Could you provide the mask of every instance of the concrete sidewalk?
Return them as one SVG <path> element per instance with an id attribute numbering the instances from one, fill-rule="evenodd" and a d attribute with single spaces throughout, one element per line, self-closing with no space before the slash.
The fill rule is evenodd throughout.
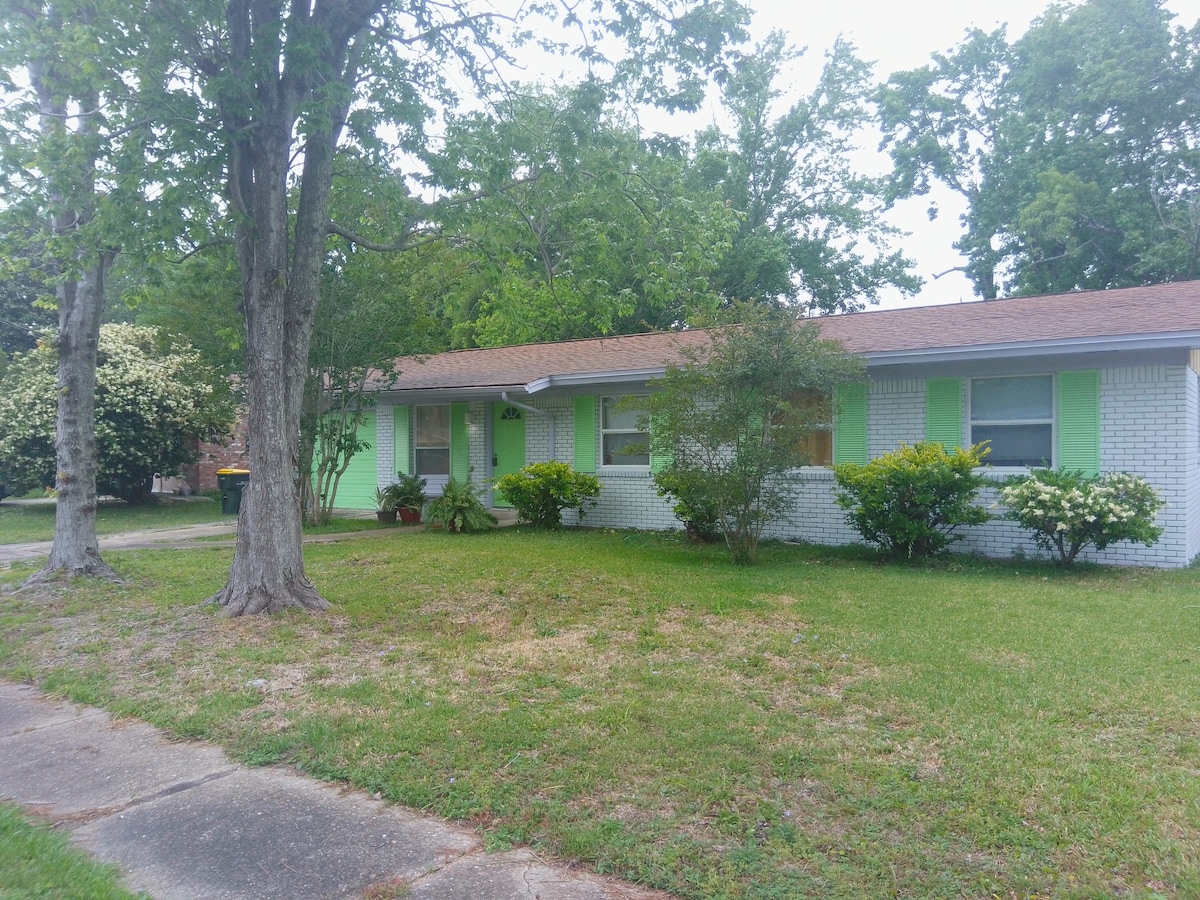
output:
<path id="1" fill-rule="evenodd" d="M 98 542 L 101 552 L 124 549 L 141 549 L 194 546 L 193 542 L 206 538 L 236 535 L 236 524 L 214 523 L 123 533 L 98 537 Z M 10 544 L 0 544 L 0 564 L 19 560 L 40 558 L 49 555 L 53 541 L 34 542 Z"/>
<path id="2" fill-rule="evenodd" d="M 152 727 L 139 722 L 114 722 L 105 711 L 46 699 L 30 686 L 0 682 L 0 796 L 69 831 L 75 841 L 100 859 L 119 865 L 130 889 L 147 892 L 159 900 L 297 900 L 375 896 L 439 900 L 668 900 L 667 895 L 544 862 L 527 848 L 486 855 L 474 831 L 378 801 L 361 792 L 320 783 L 280 767 L 247 769 L 228 760 L 218 748 L 193 742 L 168 742 Z"/>
<path id="3" fill-rule="evenodd" d="M 149 549 L 190 549 L 234 546 L 237 526 L 231 523 L 211 523 L 99 536 L 98 542 L 101 553 L 114 550 Z M 401 533 L 425 530 L 426 525 L 419 525 L 371 530 L 305 535 L 303 539 L 304 544 L 336 542 L 353 539 L 380 538 Z M 26 543 L 0 544 L 0 564 L 49 556 L 52 546 L 52 540 Z M 515 524 L 517 516 L 513 510 L 492 510 L 499 520 L 499 528 Z M 373 516 L 373 512 L 367 511 L 360 513 L 346 513 L 345 518 Z M 229 540 L 223 541 L 210 539 L 227 536 Z"/>

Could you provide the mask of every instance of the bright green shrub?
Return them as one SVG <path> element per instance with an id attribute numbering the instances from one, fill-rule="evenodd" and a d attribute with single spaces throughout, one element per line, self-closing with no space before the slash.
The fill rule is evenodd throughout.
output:
<path id="1" fill-rule="evenodd" d="M 1069 565 L 1087 545 L 1094 545 L 1098 551 L 1120 540 L 1138 541 L 1150 547 L 1161 535 L 1163 529 L 1153 524 L 1154 515 L 1163 507 L 1163 501 L 1144 478 L 1121 472 L 1088 478 L 1079 472 L 1038 469 L 1028 475 L 1011 478 L 1000 491 L 1000 502 L 1010 508 L 1003 516 L 1033 531 L 1033 540 L 1041 548 L 1055 555 L 1057 565 Z"/>
<path id="2" fill-rule="evenodd" d="M 982 444 L 948 453 L 940 442 L 921 442 L 911 447 L 901 444 L 899 449 L 864 464 L 844 463 L 833 466 L 838 486 L 837 502 L 848 511 L 847 520 L 867 541 L 878 544 L 885 554 L 895 558 L 925 557 L 940 553 L 962 536 L 952 533 L 961 526 L 985 523 L 990 517 L 986 511 L 974 503 L 987 478 L 975 472 L 988 450 Z"/>
<path id="3" fill-rule="evenodd" d="M 526 465 L 520 470 L 503 476 L 494 483 L 495 490 L 516 509 L 519 521 L 542 527 L 561 527 L 563 509 L 576 509 L 581 520 L 585 516 L 587 508 L 595 507 L 601 484 L 594 475 L 574 471 L 569 464 L 562 462 L 545 462 Z"/>

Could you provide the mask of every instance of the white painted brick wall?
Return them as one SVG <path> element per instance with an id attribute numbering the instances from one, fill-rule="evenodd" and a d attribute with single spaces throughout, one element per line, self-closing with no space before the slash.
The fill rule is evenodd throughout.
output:
<path id="1" fill-rule="evenodd" d="M 1188 366 L 1185 370 L 1185 382 L 1186 388 L 1184 429 L 1187 435 L 1187 455 L 1181 477 L 1187 512 L 1186 558 L 1190 561 L 1200 555 L 1200 376 Z"/>
<path id="2" fill-rule="evenodd" d="M 1200 376 L 1183 364 L 1108 368 L 1101 371 L 1101 471 L 1128 471 L 1146 477 L 1162 494 L 1167 504 L 1157 522 L 1168 530 L 1153 548 L 1122 543 L 1090 558 L 1102 563 L 1165 566 L 1184 566 L 1200 553 Z M 602 485 L 598 506 L 587 514 L 583 524 L 595 527 L 667 529 L 682 527 L 667 501 L 658 497 L 650 473 L 644 469 L 602 470 L 596 474 Z M 768 527 L 766 536 L 836 545 L 860 542 L 834 498 L 835 481 L 829 469 L 803 469 L 796 474 L 797 499 L 793 515 Z M 912 445 L 925 437 L 925 379 L 881 379 L 870 384 L 868 407 L 868 448 L 872 458 L 895 449 L 900 442 Z M 526 415 L 526 462 L 573 459 L 573 404 L 569 396 L 535 398 L 529 405 L 551 412 L 552 416 Z M 992 556 L 1035 555 L 1038 551 L 1026 532 L 1014 523 L 998 520 L 964 531 L 958 550 Z M 474 480 L 485 482 L 491 479 L 490 403 L 471 403 L 470 452 Z M 391 478 L 392 432 L 390 407 L 379 407 L 379 477 Z M 980 499 L 989 508 L 996 502 L 996 487 L 988 487 Z M 551 450 L 550 428 L 554 429 L 553 456 Z M 568 513 L 567 524 L 577 523 Z"/>
<path id="3" fill-rule="evenodd" d="M 394 407 L 390 405 L 379 405 L 376 409 L 376 432 L 372 439 L 376 447 L 377 459 L 377 487 L 382 487 L 394 481 L 399 467 L 394 464 Z"/>

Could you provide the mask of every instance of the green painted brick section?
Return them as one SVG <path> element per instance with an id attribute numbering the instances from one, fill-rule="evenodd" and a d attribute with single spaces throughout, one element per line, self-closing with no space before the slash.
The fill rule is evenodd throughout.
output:
<path id="1" fill-rule="evenodd" d="M 451 431 L 450 440 L 450 474 L 457 482 L 467 482 L 470 476 L 469 451 L 469 438 L 466 417 L 468 409 L 468 404 L 464 402 L 450 403 L 450 427 Z"/>
<path id="2" fill-rule="evenodd" d="M 834 463 L 848 462 L 862 464 L 867 463 L 867 391 L 868 387 L 865 382 L 845 385 L 840 385 L 835 392 Z"/>
<path id="3" fill-rule="evenodd" d="M 337 492 L 334 498 L 334 509 L 372 509 L 375 504 L 374 496 L 377 485 L 377 454 L 376 413 L 365 411 L 358 427 L 358 437 L 368 443 L 368 447 L 355 454 L 350 460 L 347 468 L 339 480 Z"/>
<path id="4" fill-rule="evenodd" d="M 574 398 L 574 443 L 573 460 L 574 470 L 593 474 L 596 470 L 596 398 L 592 396 L 579 396 Z"/>
<path id="5" fill-rule="evenodd" d="M 963 403 L 962 380 L 958 378 L 929 378 L 926 382 L 926 441 L 941 442 L 948 451 L 961 447 L 963 442 Z"/>
<path id="6" fill-rule="evenodd" d="M 410 429 L 411 407 L 406 405 L 393 407 L 394 427 L 394 456 L 393 460 L 395 471 L 410 475 L 412 471 L 412 458 L 410 436 Z"/>
<path id="7" fill-rule="evenodd" d="M 1100 419 L 1099 410 L 1100 374 L 1098 370 L 1061 371 L 1058 377 L 1058 465 L 1059 469 L 1078 470 L 1089 476 L 1099 475 L 1100 465 Z"/>

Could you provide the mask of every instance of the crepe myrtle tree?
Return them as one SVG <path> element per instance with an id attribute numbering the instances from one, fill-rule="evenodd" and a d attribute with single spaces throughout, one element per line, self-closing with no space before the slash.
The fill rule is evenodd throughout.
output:
<path id="1" fill-rule="evenodd" d="M 787 517 L 794 509 L 796 486 L 788 472 L 810 462 L 803 438 L 832 419 L 832 398 L 838 385 L 864 378 L 862 361 L 849 355 L 839 343 L 820 339 L 818 326 L 789 312 L 742 306 L 734 310 L 742 323 L 714 329 L 708 346 L 683 349 L 684 365 L 670 367 L 651 395 L 638 401 L 646 410 L 653 459 L 669 461 L 659 471 L 659 489 L 674 496 L 672 485 L 688 484 L 687 503 L 694 507 L 703 503 L 713 514 L 735 563 L 754 563 L 764 527 Z"/>
<path id="2" fill-rule="evenodd" d="M 95 426 L 99 490 L 136 505 L 148 501 L 154 475 L 177 475 L 183 466 L 195 461 L 194 437 L 215 438 L 228 433 L 234 420 L 230 394 L 215 372 L 202 364 L 195 349 L 171 342 L 155 328 L 111 324 L 100 326 L 96 369 Z M 56 383 L 58 359 L 50 337 L 34 350 L 15 356 L 0 382 L 0 469 L 11 489 L 20 492 L 56 484 Z"/>

